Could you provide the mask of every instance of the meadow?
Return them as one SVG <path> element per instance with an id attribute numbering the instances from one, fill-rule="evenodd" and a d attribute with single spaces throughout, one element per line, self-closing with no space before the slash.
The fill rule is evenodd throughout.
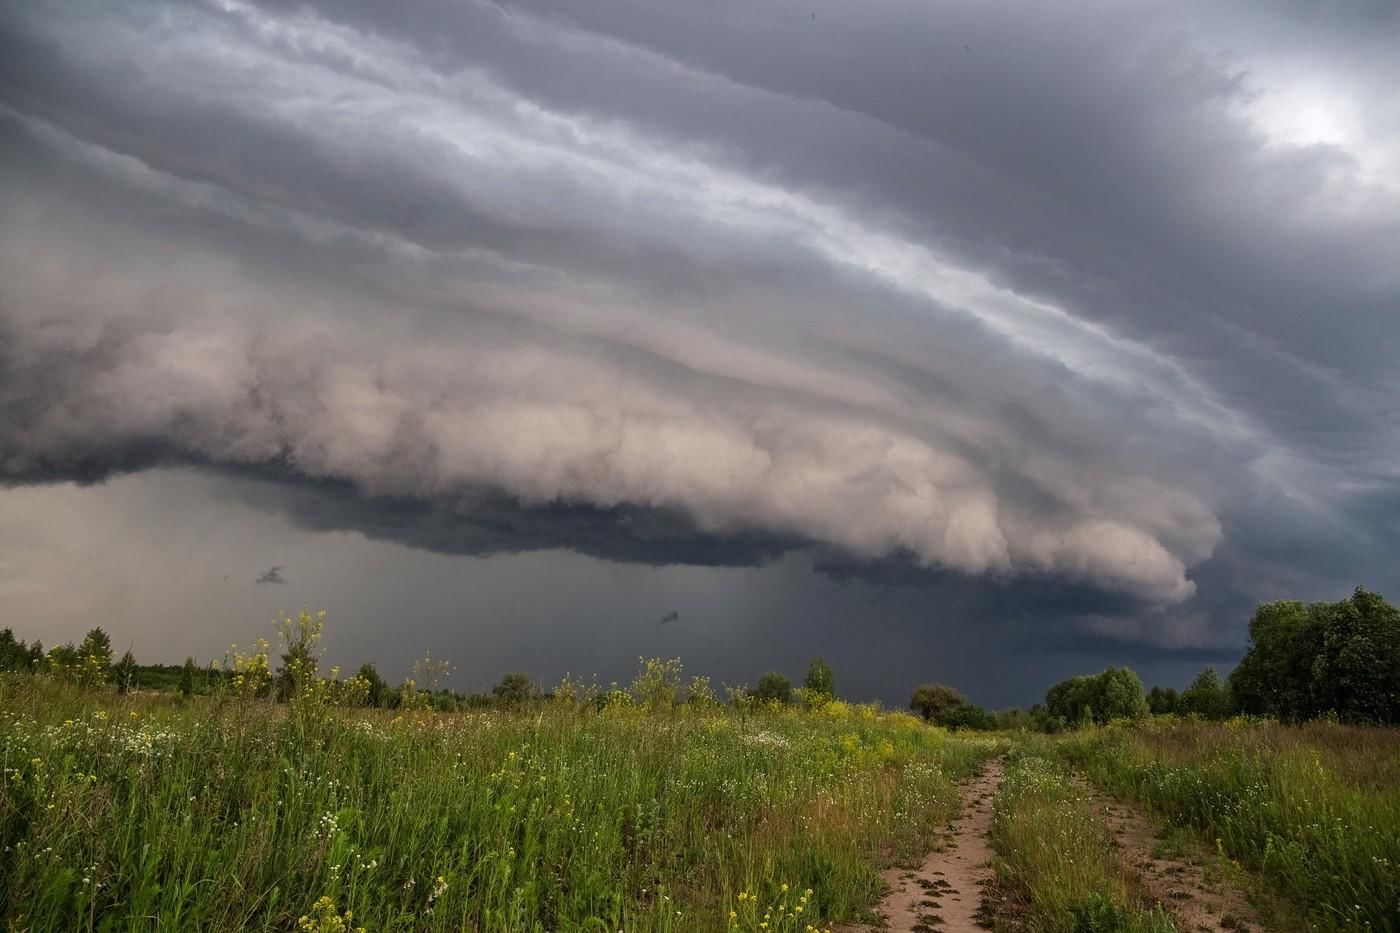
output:
<path id="1" fill-rule="evenodd" d="M 1400 730 L 1350 726 L 1321 721 L 1294 726 L 1240 719 L 1214 724 L 1166 718 L 1129 726 L 1121 725 L 1072 733 L 1058 744 L 1063 759 L 1098 785 L 1142 805 L 1164 824 L 1183 828 L 1242 871 L 1265 893 L 1277 896 L 1284 926 L 1290 916 L 1304 929 L 1400 931 Z"/>
<path id="2" fill-rule="evenodd" d="M 56 930 L 599 930 L 807 930 L 863 914 L 880 894 L 879 863 L 921 853 L 958 805 L 957 781 L 997 748 L 985 738 L 955 738 L 908 715 L 832 702 L 809 709 L 738 711 L 717 704 L 666 708 L 550 701 L 514 709 L 452 714 L 343 709 L 305 700 L 281 706 L 263 700 L 88 692 L 44 677 L 10 676 L 0 681 L 4 781 L 0 788 L 0 910 L 11 929 Z"/>
<path id="3" fill-rule="evenodd" d="M 268 642 L 229 651 L 222 667 L 137 668 L 128 656 L 113 666 L 105 632 L 47 652 L 0 635 L 0 813 L 0 916 L 8 930 L 253 930 L 334 933 L 405 930 L 815 933 L 849 921 L 873 922 L 892 865 L 921 870 L 931 890 L 960 846 L 950 824 L 967 800 L 992 799 L 973 835 L 992 844 L 995 874 L 981 916 L 998 930 L 1034 933 L 1160 933 L 1253 929 L 1400 932 L 1400 730 L 1322 720 L 1287 726 L 1266 718 L 1149 715 L 1140 680 L 1122 668 L 1057 684 L 1040 715 L 970 714 L 957 692 L 937 684 L 914 691 L 927 718 L 837 699 L 829 666 L 816 658 L 801 690 L 774 672 L 720 702 L 703 676 L 684 681 L 680 660 L 645 659 L 629 687 L 564 682 L 545 695 L 524 674 L 507 674 L 489 696 L 465 698 L 434 687 L 449 666 L 427 657 L 401 686 L 389 689 L 368 664 L 348 680 L 319 666 L 324 616 L 279 619 L 283 663 L 274 671 Z M 131 686 L 153 671 L 175 687 L 165 693 Z M 958 784 L 998 758 L 977 789 Z M 959 892 L 979 898 L 976 878 Z"/>

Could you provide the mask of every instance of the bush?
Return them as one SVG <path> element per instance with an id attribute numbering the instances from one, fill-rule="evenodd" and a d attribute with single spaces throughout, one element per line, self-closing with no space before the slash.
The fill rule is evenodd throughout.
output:
<path id="1" fill-rule="evenodd" d="M 999 725 L 997 717 L 978 705 L 966 703 L 951 709 L 942 723 L 951 729 L 961 729 L 979 731 L 995 731 Z"/>
<path id="2" fill-rule="evenodd" d="M 793 697 L 793 689 L 791 681 L 785 676 L 776 672 L 768 672 L 761 677 L 752 693 L 753 698 L 762 703 L 778 703 L 784 705 L 791 704 Z"/>
<path id="3" fill-rule="evenodd" d="M 935 683 L 921 685 L 914 690 L 910 702 L 910 708 L 926 720 L 946 726 L 949 715 L 956 709 L 968 703 L 966 697 L 955 688 L 942 684 Z"/>
<path id="4" fill-rule="evenodd" d="M 534 685 L 526 674 L 521 672 L 512 672 L 505 675 L 492 689 L 492 695 L 499 704 L 510 706 L 521 705 L 535 698 L 536 692 Z"/>

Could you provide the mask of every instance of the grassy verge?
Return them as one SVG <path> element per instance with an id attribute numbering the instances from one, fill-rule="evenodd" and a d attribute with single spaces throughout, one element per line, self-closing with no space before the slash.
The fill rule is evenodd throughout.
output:
<path id="1" fill-rule="evenodd" d="M 958 805 L 954 780 L 974 769 L 991 747 L 949 737 L 907 716 L 836 704 L 826 711 L 737 717 L 725 712 L 611 710 L 596 712 L 550 703 L 527 712 L 460 714 L 292 711 L 259 703 L 180 702 L 78 693 L 39 678 L 1 680 L 0 911 L 14 929 L 330 930 L 363 926 L 372 930 L 657 930 L 802 929 L 859 913 L 879 896 L 878 858 L 921 851 Z"/>
<path id="2" fill-rule="evenodd" d="M 998 853 L 997 872 L 1012 901 L 1023 904 L 1024 916 L 1017 917 L 1027 929 L 1057 933 L 1172 933 L 1174 926 L 1164 913 L 1144 908 L 1134 880 L 1115 857 L 1109 828 L 1097 817 L 1072 784 L 1065 768 L 1046 742 L 1026 740 L 1013 752 L 993 806 L 992 844 Z"/>
<path id="3" fill-rule="evenodd" d="M 1400 931 L 1400 733 L 1319 723 L 1302 728 L 1237 722 L 1224 725 L 1165 723 L 1130 729 L 1111 728 L 1073 736 L 1061 746 L 1067 758 L 1093 781 L 1114 792 L 1138 800 L 1170 824 L 1188 828 L 1227 858 L 1257 875 L 1266 888 L 1289 899 L 1316 930 Z"/>

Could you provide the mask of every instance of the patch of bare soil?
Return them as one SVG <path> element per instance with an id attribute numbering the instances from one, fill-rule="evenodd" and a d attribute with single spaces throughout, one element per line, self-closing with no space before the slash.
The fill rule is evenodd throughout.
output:
<path id="1" fill-rule="evenodd" d="M 1212 868 L 1213 856 L 1189 841 L 1181 841 L 1176 835 L 1160 836 L 1152 823 L 1132 805 L 1104 796 L 1090 788 L 1086 782 L 1077 782 L 1089 794 L 1095 808 L 1106 820 L 1125 863 L 1141 876 L 1143 889 L 1148 898 L 1157 901 L 1171 916 L 1182 933 L 1208 933 L 1264 929 L 1257 912 L 1243 892 L 1230 883 L 1218 867 Z"/>
<path id="2" fill-rule="evenodd" d="M 992 852 L 987 839 L 991 824 L 992 801 L 1002 776 L 1001 761 L 993 761 L 965 788 L 962 810 L 951 826 L 948 844 L 928 856 L 918 870 L 891 868 L 884 875 L 888 890 L 879 908 L 887 933 L 971 933 L 989 928 L 982 906 L 983 888 L 992 878 Z M 840 933 L 859 933 L 860 927 L 842 927 Z"/>

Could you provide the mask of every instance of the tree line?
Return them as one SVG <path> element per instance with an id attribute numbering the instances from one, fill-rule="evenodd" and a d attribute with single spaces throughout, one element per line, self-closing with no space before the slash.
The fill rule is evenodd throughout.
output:
<path id="1" fill-rule="evenodd" d="M 778 672 L 765 673 L 754 687 L 726 686 L 723 702 L 715 693 L 708 677 L 694 676 L 684 681 L 681 659 L 641 659 L 639 673 L 629 686 L 584 684 L 566 676 L 561 684 L 546 691 L 524 672 L 507 672 L 488 692 L 460 693 L 441 685 L 454 669 L 449 662 L 427 656 L 413 665 L 413 675 L 396 686 L 387 683 L 373 663 L 364 663 L 347 679 L 335 667 L 323 678 L 318 670 L 324 615 L 303 612 L 296 618 L 276 619 L 281 644 L 280 665 L 274 670 L 269 662 L 269 644 L 260 639 L 248 653 L 233 645 L 222 663 L 199 664 L 191 656 L 182 664 L 138 664 L 130 649 L 114 664 L 110 637 L 100 626 L 89 631 L 80 644 L 67 643 L 45 650 L 40 640 L 28 645 L 8 628 L 0 630 L 0 672 L 43 675 L 84 688 L 111 686 L 123 693 L 133 690 L 178 693 L 185 697 L 231 695 L 286 703 L 300 686 L 322 684 L 333 704 L 391 709 L 433 709 L 439 711 L 494 707 L 518 707 L 540 701 L 565 700 L 599 707 L 624 704 L 650 707 L 727 703 L 742 708 L 818 704 L 837 699 L 832 666 L 819 657 L 812 660 L 800 687 Z"/>
<path id="2" fill-rule="evenodd" d="M 926 720 L 952 729 L 1056 731 L 1077 726 L 1157 715 L 1189 715 L 1214 721 L 1242 713 L 1293 722 L 1326 716 L 1357 723 L 1400 724 L 1400 612 L 1379 594 L 1358 587 L 1351 597 L 1334 603 L 1273 602 L 1258 606 L 1250 621 L 1248 650 L 1226 679 L 1208 666 L 1183 690 L 1157 686 L 1147 693 L 1138 674 L 1124 666 L 1072 677 L 1051 686 L 1042 704 L 993 712 L 970 702 L 959 690 L 944 684 L 924 684 L 914 689 L 909 706 Z M 88 688 L 111 683 L 118 691 L 139 690 L 177 691 L 187 697 L 237 691 L 285 703 L 307 670 L 316 677 L 323 617 L 304 612 L 296 619 L 278 619 L 282 649 L 280 666 L 272 672 L 265 640 L 247 654 L 233 647 L 222 665 L 199 666 L 191 657 L 182 665 L 138 664 L 129 650 L 113 663 L 111 639 L 101 627 L 90 630 L 80 644 L 66 643 L 46 651 L 39 641 L 27 645 L 8 629 L 0 630 L 0 671 L 41 673 Z M 449 663 L 428 656 L 414 665 L 414 676 L 392 687 L 369 662 L 343 681 L 335 668 L 328 679 L 338 703 L 376 707 L 453 709 L 521 705 L 544 699 L 572 699 L 594 704 L 641 703 L 649 706 L 721 702 L 704 676 L 682 681 L 680 660 L 645 659 L 630 688 L 585 686 L 567 679 L 551 691 L 542 690 L 525 672 L 507 672 L 489 693 L 460 694 L 441 685 L 453 670 Z M 743 707 L 815 705 L 837 699 L 835 672 L 823 658 L 812 659 L 800 688 L 781 672 L 766 672 L 753 687 L 725 687 L 724 702 Z"/>
<path id="3" fill-rule="evenodd" d="M 1157 685 L 1146 693 L 1139 675 L 1127 667 L 1111 667 L 1097 674 L 1074 676 L 1050 687 L 1043 704 L 993 714 L 971 703 L 956 689 L 942 684 L 926 684 L 915 689 L 909 705 L 924 718 L 952 728 L 990 729 L 1023 727 L 1046 731 L 1156 715 L 1181 715 L 1217 721 L 1242 714 L 1295 722 L 1328 716 L 1345 722 L 1400 725 L 1400 611 L 1379 594 L 1358 587 L 1350 598 L 1335 602 L 1276 601 L 1259 606 L 1250 619 L 1248 650 L 1226 679 L 1208 666 L 1182 691 Z"/>

